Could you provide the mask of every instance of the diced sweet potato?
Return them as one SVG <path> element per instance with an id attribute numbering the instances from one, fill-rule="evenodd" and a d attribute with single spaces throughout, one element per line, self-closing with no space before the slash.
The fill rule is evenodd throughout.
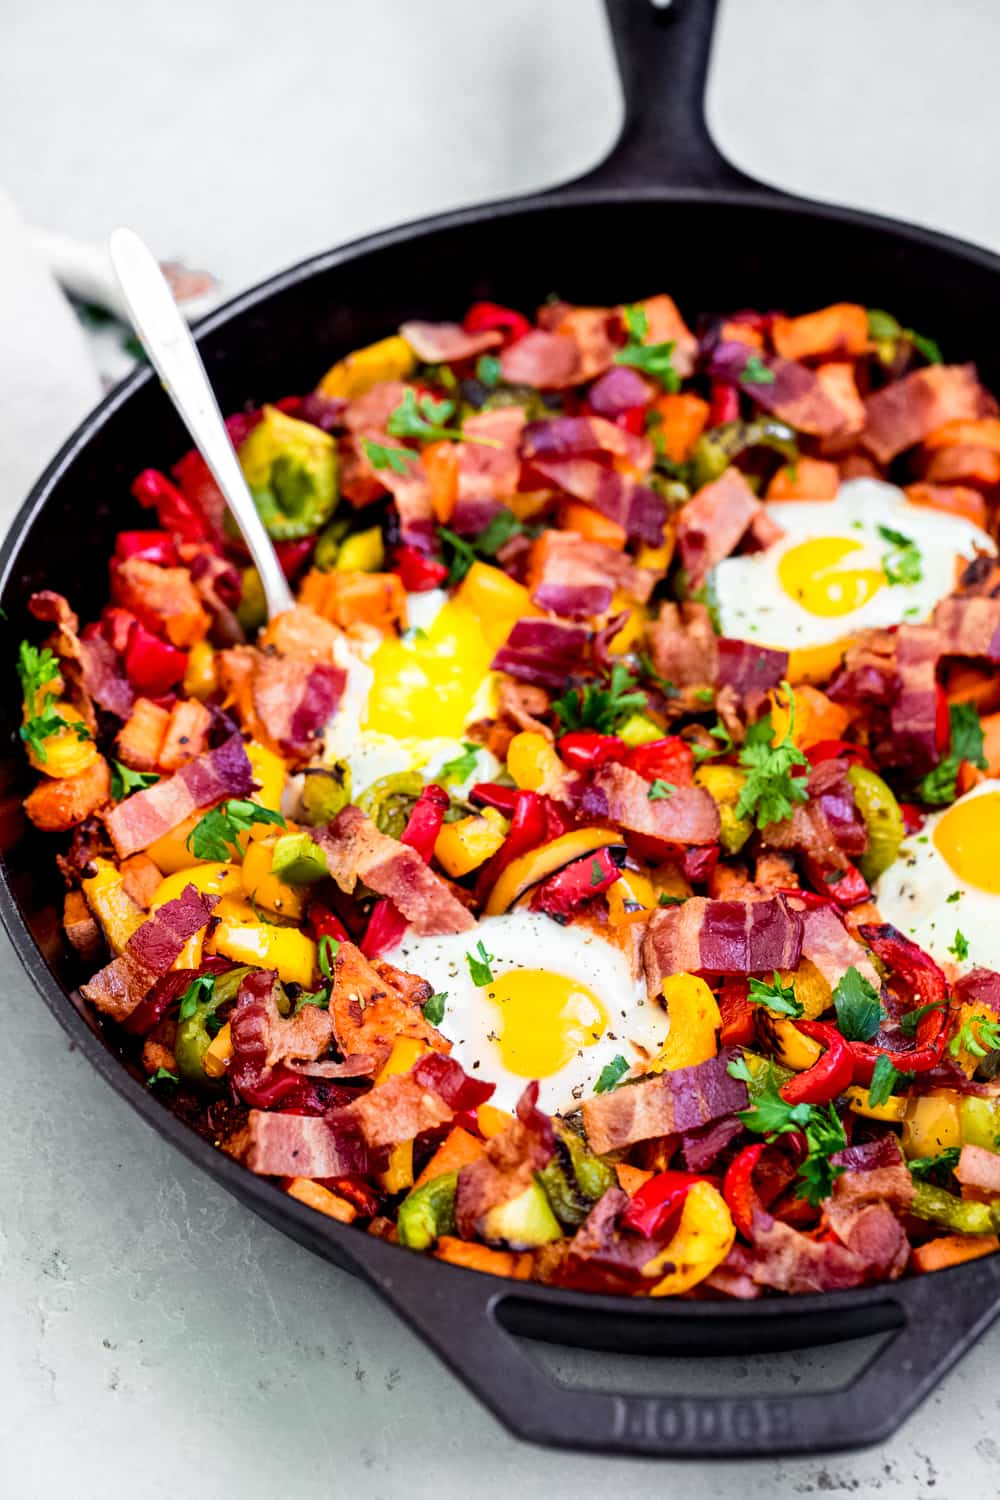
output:
<path id="1" fill-rule="evenodd" d="M 906 487 L 905 494 L 912 504 L 934 509 L 961 516 L 983 529 L 986 525 L 986 506 L 982 495 L 978 490 L 962 485 L 922 483 L 915 483 Z"/>
<path id="2" fill-rule="evenodd" d="M 335 572 L 325 573 L 313 568 L 306 576 L 300 590 L 300 600 L 326 619 L 344 629 L 354 624 L 365 623 L 387 631 L 406 624 L 406 593 L 399 575 L 391 573 Z"/>
<path id="3" fill-rule="evenodd" d="M 839 303 L 795 318 L 775 317 L 772 322 L 772 337 L 776 351 L 786 359 L 803 360 L 821 357 L 842 357 L 863 354 L 868 346 L 868 312 L 861 304 Z"/>
<path id="4" fill-rule="evenodd" d="M 163 879 L 163 874 L 150 856 L 144 853 L 137 853 L 122 861 L 120 867 L 123 889 L 132 901 L 147 911 Z"/>
<path id="5" fill-rule="evenodd" d="M 910 1260 L 910 1269 L 915 1272 L 924 1273 L 942 1269 L 993 1253 L 1000 1249 L 1000 1239 L 995 1235 L 953 1234 L 939 1237 L 913 1249 Z"/>
<path id="6" fill-rule="evenodd" d="M 978 419 L 950 421 L 932 432 L 924 439 L 924 448 L 928 450 L 942 449 L 955 445 L 971 445 L 985 447 L 1000 453 L 1000 417 L 983 417 Z"/>
<path id="7" fill-rule="evenodd" d="M 116 741 L 118 757 L 121 762 L 133 770 L 151 772 L 158 768 L 160 752 L 170 719 L 170 712 L 142 696 L 135 701 L 131 715 L 119 732 Z"/>
<path id="8" fill-rule="evenodd" d="M 489 1274 L 524 1280 L 530 1279 L 533 1260 L 531 1253 L 494 1250 L 481 1244 L 449 1236 L 442 1236 L 438 1241 L 434 1253 L 435 1257 L 450 1263 Z"/>
<path id="9" fill-rule="evenodd" d="M 209 732 L 212 722 L 211 711 L 203 704 L 194 698 L 177 703 L 170 714 L 159 753 L 159 767 L 166 772 L 174 772 L 195 758 L 207 749 Z"/>
<path id="10" fill-rule="evenodd" d="M 110 769 L 104 757 L 98 757 L 90 766 L 75 776 L 56 780 L 46 780 L 30 793 L 24 804 L 26 814 L 36 827 L 48 832 L 65 832 L 99 810 L 110 799 Z"/>
<path id="11" fill-rule="evenodd" d="M 319 1212 L 344 1223 L 352 1223 L 357 1217 L 357 1209 L 345 1199 L 310 1178 L 297 1177 L 288 1180 L 285 1185 L 285 1189 L 288 1194 Z"/>
<path id="12" fill-rule="evenodd" d="M 427 1163 L 413 1185 L 419 1187 L 433 1178 L 458 1169 L 479 1157 L 484 1149 L 484 1142 L 461 1127 L 456 1126 L 452 1129 Z"/>
<path id="13" fill-rule="evenodd" d="M 653 1176 L 652 1172 L 622 1162 L 615 1165 L 615 1170 L 620 1188 L 631 1197 Z"/>
<path id="14" fill-rule="evenodd" d="M 659 433 L 665 455 L 670 462 L 681 463 L 688 459 L 696 443 L 707 425 L 710 410 L 709 403 L 694 393 L 668 393 L 656 399 L 652 404 L 652 409 L 662 419 L 659 428 L 653 430 Z"/>
<path id="15" fill-rule="evenodd" d="M 835 463 L 802 456 L 793 464 L 780 467 L 770 482 L 766 494 L 766 500 L 825 500 L 835 498 L 840 484 L 840 473 Z"/>
<path id="16" fill-rule="evenodd" d="M 923 471 L 925 479 L 931 484 L 952 485 L 967 485 L 986 490 L 995 488 L 1000 482 L 1000 452 L 982 445 L 958 444 L 930 452 Z"/>

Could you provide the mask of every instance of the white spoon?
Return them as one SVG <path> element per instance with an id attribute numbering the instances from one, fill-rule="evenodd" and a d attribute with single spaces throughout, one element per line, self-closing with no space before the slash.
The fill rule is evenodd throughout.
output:
<path id="1" fill-rule="evenodd" d="M 238 526 L 261 580 L 270 619 L 292 608 L 294 601 L 269 537 L 260 518 L 234 450 L 197 347 L 152 252 L 135 232 L 122 226 L 113 231 L 108 242 L 111 261 L 134 328 L 157 374 L 217 483 Z"/>

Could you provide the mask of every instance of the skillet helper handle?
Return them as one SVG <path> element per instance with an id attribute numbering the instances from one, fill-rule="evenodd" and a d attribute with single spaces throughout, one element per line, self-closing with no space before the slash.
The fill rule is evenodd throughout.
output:
<path id="1" fill-rule="evenodd" d="M 718 0 L 604 0 L 624 96 L 624 116 L 621 132 L 610 154 L 601 164 L 570 184 L 568 188 L 653 188 L 657 187 L 752 188 L 759 191 L 761 186 L 727 162 L 710 137 L 705 116 L 704 100 Z"/>
<path id="2" fill-rule="evenodd" d="M 565 1449 L 667 1457 L 746 1457 L 853 1448 L 882 1441 L 892 1433 L 1000 1312 L 1000 1255 L 988 1256 L 957 1269 L 869 1290 L 872 1307 L 894 1303 L 902 1323 L 852 1381 L 837 1390 L 784 1396 L 692 1396 L 623 1393 L 566 1387 L 549 1376 L 504 1325 L 504 1304 L 545 1301 L 546 1289 L 532 1283 L 515 1283 L 444 1265 L 413 1253 L 406 1257 L 390 1246 L 376 1241 L 357 1267 L 476 1395 L 518 1438 Z M 670 1318 L 668 1307 L 635 1301 L 622 1307 L 621 1319 Z"/>

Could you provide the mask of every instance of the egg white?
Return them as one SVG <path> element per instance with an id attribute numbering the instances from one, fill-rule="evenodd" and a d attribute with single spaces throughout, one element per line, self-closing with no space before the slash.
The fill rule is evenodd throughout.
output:
<path id="1" fill-rule="evenodd" d="M 407 935 L 385 959 L 428 980 L 435 991 L 448 993 L 440 1030 L 453 1044 L 452 1054 L 470 1075 L 497 1084 L 492 1103 L 511 1111 L 529 1079 L 507 1069 L 497 1037 L 502 1024 L 499 1004 L 489 998 L 489 986 L 477 987 L 472 980 L 467 957 L 481 940 L 492 959 L 491 970 L 495 979 L 513 969 L 538 969 L 562 976 L 591 990 L 607 1011 L 608 1025 L 598 1041 L 581 1049 L 559 1070 L 540 1080 L 539 1106 L 550 1113 L 570 1113 L 591 1093 L 603 1068 L 620 1054 L 631 1065 L 661 1050 L 670 1024 L 665 1010 L 649 1000 L 641 973 L 635 972 L 625 954 L 587 926 L 562 926 L 541 913 L 518 909 L 505 915 L 484 918 L 473 931 L 441 936 Z"/>
<path id="2" fill-rule="evenodd" d="M 953 591 L 957 559 L 970 560 L 978 550 L 994 554 L 997 549 L 989 536 L 966 519 L 910 503 L 898 487 L 871 478 L 844 482 L 833 501 L 773 502 L 766 508 L 785 535 L 761 552 L 726 558 L 713 569 L 712 586 L 721 634 L 790 650 L 830 644 L 861 629 L 925 620 L 941 599 Z M 920 551 L 922 578 L 913 584 L 882 585 L 863 605 L 845 614 L 821 615 L 810 612 L 787 592 L 777 573 L 783 556 L 792 548 L 815 538 L 843 538 L 862 545 L 841 564 L 845 568 L 879 568 L 892 547 L 878 532 L 881 525 L 910 538 Z"/>
<path id="3" fill-rule="evenodd" d="M 919 834 L 905 838 L 895 862 L 878 879 L 873 894 L 882 916 L 934 957 L 939 963 L 964 971 L 977 965 L 1000 970 L 1000 895 L 976 888 L 954 870 L 934 843 L 934 830 L 950 809 L 945 809 L 928 817 Z M 967 803 L 986 794 L 1000 792 L 1000 780 L 986 779 L 952 806 Z M 954 951 L 956 931 L 961 931 L 968 944 L 968 957 L 961 961 Z"/>

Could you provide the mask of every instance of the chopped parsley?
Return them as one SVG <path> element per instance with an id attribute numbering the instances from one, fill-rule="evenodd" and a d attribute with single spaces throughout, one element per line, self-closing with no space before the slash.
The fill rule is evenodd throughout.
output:
<path id="1" fill-rule="evenodd" d="M 880 524 L 877 528 L 879 535 L 893 549 L 882 557 L 882 567 L 889 585 L 911 585 L 919 582 L 923 579 L 922 554 L 913 539 L 894 529 Z"/>
<path id="2" fill-rule="evenodd" d="M 802 1004 L 797 999 L 792 985 L 784 986 L 779 972 L 775 969 L 772 982 L 750 978 L 748 997 L 751 1003 L 764 1005 L 773 1012 L 795 1018 L 801 1017 L 804 1013 Z"/>
<path id="3" fill-rule="evenodd" d="M 445 1014 L 445 1006 L 448 996 L 448 992 L 434 992 L 422 1006 L 422 1016 L 430 1025 L 439 1026 Z"/>
<path id="4" fill-rule="evenodd" d="M 499 385 L 501 380 L 501 362 L 498 356 L 483 353 L 478 359 L 475 369 L 476 377 L 480 383 L 488 388 L 493 389 Z"/>
<path id="5" fill-rule="evenodd" d="M 615 354 L 615 362 L 638 369 L 658 380 L 668 392 L 680 391 L 681 378 L 673 363 L 673 354 L 676 346 L 675 341 L 647 344 L 644 341 L 648 333 L 648 317 L 644 309 L 630 304 L 622 309 L 629 342 Z"/>
<path id="6" fill-rule="evenodd" d="M 883 347 L 878 351 L 883 363 L 891 363 L 895 355 L 895 344 L 901 339 L 907 341 L 928 363 L 939 364 L 944 360 L 941 351 L 936 341 L 919 334 L 914 330 L 903 328 L 896 318 L 882 309 L 868 309 L 868 332 L 871 339 Z"/>
<path id="7" fill-rule="evenodd" d="M 903 1014 L 899 1019 L 900 1029 L 905 1036 L 915 1036 L 920 1020 L 932 1011 L 945 1008 L 948 1002 L 944 999 L 939 1001 L 929 1002 Z"/>
<path id="8" fill-rule="evenodd" d="M 934 805 L 944 805 L 954 801 L 957 793 L 956 777 L 962 760 L 986 770 L 987 764 L 983 751 L 983 733 L 978 712 L 972 703 L 960 702 L 949 705 L 950 729 L 950 747 L 948 753 L 917 785 L 917 794 L 922 801 Z"/>
<path id="9" fill-rule="evenodd" d="M 771 745 L 773 730 L 770 714 L 749 727 L 739 758 L 740 765 L 748 769 L 749 774 L 740 794 L 735 811 L 738 818 L 753 815 L 760 830 L 791 815 L 794 804 L 806 802 L 808 796 L 804 779 L 791 775 L 793 767 L 809 765 L 806 756 L 793 742 L 795 722 L 795 700 L 788 682 L 781 685 L 789 706 L 789 721 L 785 735 L 777 746 Z"/>
<path id="10" fill-rule="evenodd" d="M 438 534 L 450 553 L 447 583 L 449 587 L 462 581 L 477 558 L 494 558 L 501 548 L 513 537 L 525 532 L 527 528 L 506 508 L 497 513 L 476 537 L 469 539 L 460 537 L 448 528 L 438 527 Z"/>
<path id="11" fill-rule="evenodd" d="M 1000 1019 L 984 1015 L 975 1015 L 963 1023 L 958 1031 L 949 1043 L 948 1050 L 952 1056 L 958 1056 L 963 1049 L 978 1059 L 983 1059 L 992 1051 L 1000 1051 Z"/>
<path id="12" fill-rule="evenodd" d="M 186 846 L 196 858 L 227 863 L 231 858 L 242 859 L 243 851 L 239 843 L 239 835 L 249 831 L 256 823 L 269 823 L 285 828 L 286 821 L 282 814 L 250 800 L 242 799 L 228 799 L 204 815 L 187 836 Z"/>
<path id="13" fill-rule="evenodd" d="M 739 377 L 742 384 L 775 384 L 776 377 L 774 371 L 770 369 L 760 356 L 751 352 Z"/>
<path id="14" fill-rule="evenodd" d="M 673 796 L 677 789 L 676 785 L 659 778 L 651 783 L 647 792 L 647 800 L 661 800 L 668 799 Z"/>
<path id="15" fill-rule="evenodd" d="M 461 753 L 444 764 L 440 769 L 438 775 L 441 782 L 446 784 L 450 782 L 463 783 L 476 771 L 478 754 L 480 747 L 472 742 L 463 742 Z"/>
<path id="16" fill-rule="evenodd" d="M 494 956 L 488 953 L 481 938 L 477 943 L 475 951 L 465 955 L 472 981 L 477 987 L 482 987 L 493 982 L 494 977 L 490 966 L 494 960 Z"/>
<path id="17" fill-rule="evenodd" d="M 736 748 L 730 732 L 720 720 L 716 725 L 708 730 L 709 735 L 719 742 L 719 749 L 712 749 L 697 743 L 691 744 L 696 763 L 730 753 Z"/>
<path id="18" fill-rule="evenodd" d="M 887 1103 L 894 1091 L 900 1075 L 887 1054 L 881 1052 L 876 1060 L 868 1090 L 868 1100 L 870 1105 L 877 1108 Z"/>
<path id="19" fill-rule="evenodd" d="M 932 1180 L 943 1186 L 941 1179 L 950 1176 L 958 1162 L 961 1152 L 961 1147 L 946 1148 L 936 1155 L 909 1159 L 906 1164 L 912 1176 L 920 1180 Z"/>
<path id="20" fill-rule="evenodd" d="M 594 1093 L 599 1094 L 610 1091 L 617 1087 L 629 1070 L 629 1064 L 623 1056 L 618 1054 L 603 1068 L 594 1085 Z"/>
<path id="21" fill-rule="evenodd" d="M 178 1019 L 182 1021 L 192 1018 L 200 1009 L 208 1004 L 211 1000 L 214 988 L 214 977 L 210 975 L 201 975 L 195 979 L 181 997 L 178 1013 Z"/>
<path id="22" fill-rule="evenodd" d="M 47 764 L 46 739 L 65 730 L 74 730 L 79 741 L 91 739 L 90 732 L 82 721 L 68 721 L 53 710 L 52 705 L 56 700 L 57 684 L 61 686 L 59 662 L 49 647 L 40 650 L 26 641 L 21 641 L 19 649 L 17 669 L 21 683 L 26 713 L 25 719 L 20 729 L 20 737 L 40 765 Z"/>
<path id="23" fill-rule="evenodd" d="M 451 440 L 472 442 L 495 448 L 502 446 L 497 439 L 463 434 L 462 428 L 444 425 L 453 417 L 456 409 L 455 402 L 446 398 L 438 400 L 429 395 L 418 396 L 413 387 L 407 387 L 400 403 L 387 418 L 386 431 L 392 437 L 415 438 L 425 441 Z"/>
<path id="24" fill-rule="evenodd" d="M 413 450 L 400 446 L 382 444 L 365 436 L 362 441 L 368 459 L 374 470 L 389 468 L 396 474 L 404 477 L 411 473 L 410 464 L 418 462 L 419 456 Z"/>
<path id="25" fill-rule="evenodd" d="M 660 892 L 658 896 L 658 905 L 662 907 L 669 907 L 683 905 L 689 897 L 685 895 L 678 895 L 665 892 Z"/>
<path id="26" fill-rule="evenodd" d="M 553 702 L 552 708 L 563 726 L 563 732 L 587 730 L 611 734 L 622 720 L 626 718 L 634 711 L 642 711 L 646 706 L 646 695 L 637 688 L 636 681 L 623 663 L 616 663 L 604 685 L 592 683 L 583 687 L 571 688 L 560 698 Z"/>
<path id="27" fill-rule="evenodd" d="M 116 802 L 136 791 L 144 789 L 158 782 L 160 778 L 156 773 L 135 771 L 116 760 L 111 761 L 111 795 Z"/>
<path id="28" fill-rule="evenodd" d="M 300 994 L 295 1006 L 293 1015 L 298 1015 L 305 1006 L 312 1006 L 322 1009 L 328 1009 L 330 1001 L 330 993 L 328 988 L 324 986 L 314 992 L 304 992 Z"/>
<path id="29" fill-rule="evenodd" d="M 160 1065 L 153 1074 L 148 1077 L 147 1082 L 147 1087 L 153 1087 L 157 1085 L 169 1083 L 176 1086 L 179 1082 L 179 1075 Z"/>
<path id="30" fill-rule="evenodd" d="M 737 1114 L 748 1130 L 765 1135 L 771 1141 L 784 1132 L 804 1131 L 808 1152 L 798 1169 L 797 1196 L 804 1198 L 816 1208 L 830 1195 L 834 1181 L 845 1169 L 831 1162 L 832 1154 L 844 1148 L 847 1143 L 842 1123 L 832 1103 L 823 1108 L 803 1103 L 790 1105 L 781 1097 L 778 1077 L 772 1064 L 768 1064 L 764 1077 L 752 1075 L 743 1055 L 728 1064 L 729 1075 L 747 1082 L 752 1107 Z"/>
<path id="31" fill-rule="evenodd" d="M 952 904 L 958 901 L 963 894 L 961 890 L 955 890 L 946 897 L 946 901 L 948 904 Z"/>
<path id="32" fill-rule="evenodd" d="M 833 999 L 836 1010 L 839 1030 L 846 1040 L 868 1041 L 875 1035 L 885 1014 L 878 991 L 853 965 L 844 974 L 833 991 Z"/>
<path id="33" fill-rule="evenodd" d="M 948 950 L 958 961 L 965 961 L 969 955 L 969 946 L 967 938 L 960 930 L 956 929 L 954 939 Z"/>

